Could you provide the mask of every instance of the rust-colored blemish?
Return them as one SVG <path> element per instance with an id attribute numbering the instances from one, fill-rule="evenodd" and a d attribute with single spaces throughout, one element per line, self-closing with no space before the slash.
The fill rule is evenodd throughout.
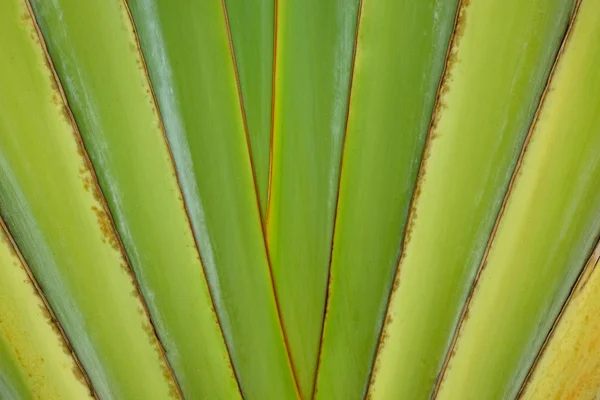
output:
<path id="1" fill-rule="evenodd" d="M 97 206 L 92 206 L 92 210 L 96 216 L 98 224 L 101 230 L 102 234 L 102 241 L 109 244 L 115 251 L 119 251 L 119 244 L 115 234 L 114 234 L 112 226 L 109 218 L 106 213 L 106 211 Z"/>
<path id="2" fill-rule="evenodd" d="M 416 205 L 422 191 L 421 186 L 425 179 L 426 170 L 427 164 L 432 152 L 432 147 L 431 143 L 439 136 L 438 126 L 442 113 L 447 107 L 445 100 L 450 89 L 450 85 L 452 81 L 452 73 L 455 66 L 458 62 L 458 52 L 461 38 L 464 34 L 466 23 L 467 10 L 470 0 L 461 0 L 456 13 L 454 28 L 450 38 L 446 58 L 436 96 L 435 104 L 427 134 L 411 202 L 409 208 L 409 214 L 402 244 L 398 266 L 401 264 L 406 255 L 405 249 L 410 242 L 412 235 L 413 228 L 418 216 Z M 398 285 L 395 281 L 392 294 Z"/>
<path id="3" fill-rule="evenodd" d="M 133 17 L 126 0 L 121 3 L 126 13 L 133 36 L 138 57 L 145 79 L 147 92 L 150 96 L 151 100 L 152 109 L 157 118 L 157 124 L 163 139 L 167 153 L 169 163 L 178 188 L 178 198 L 185 215 L 189 231 L 191 232 L 195 247 L 198 261 L 200 262 L 201 272 L 207 285 L 210 301 L 211 310 L 214 312 L 215 319 L 226 349 L 229 364 L 241 398 L 244 399 L 244 395 L 241 387 L 241 383 L 233 362 L 229 345 L 226 339 L 220 317 L 216 311 L 216 307 L 213 293 L 209 284 L 197 237 L 192 224 L 188 207 L 183 195 L 183 189 L 180 177 L 174 159 L 172 150 L 166 134 L 166 131 L 154 89 L 152 84 L 147 66 L 142 50 L 138 34 Z"/>
<path id="4" fill-rule="evenodd" d="M 161 361 L 170 371 L 170 377 L 169 384 L 174 383 L 179 398 L 183 398 L 181 390 L 167 358 L 165 349 L 159 339 L 152 321 L 148 307 L 144 297 L 142 296 L 139 284 L 132 269 L 131 264 L 120 237 L 117 232 L 115 224 L 97 178 L 74 116 L 69 106 L 68 100 L 64 91 L 48 50 L 42 34 L 30 4 L 28 0 L 24 0 L 29 13 L 39 46 L 43 53 L 45 62 L 50 72 L 50 83 L 54 92 L 59 94 L 63 104 L 62 113 L 71 127 L 78 153 L 84 162 L 79 172 L 86 172 L 82 182 L 84 189 L 91 190 L 94 197 L 99 206 L 91 207 L 97 217 L 99 225 L 106 240 L 111 246 L 115 246 L 123 262 L 127 266 L 126 273 L 132 278 L 136 292 L 136 299 L 142 304 L 145 311 L 145 318 L 154 328 L 154 334 L 149 343 L 159 351 Z M 88 174 L 93 184 L 88 181 Z"/>
<path id="5" fill-rule="evenodd" d="M 176 382 L 172 378 L 172 371 L 167 363 L 161 363 L 161 366 L 160 366 L 163 377 L 168 384 L 169 388 L 169 397 L 176 399 L 181 399 L 180 394 L 179 387 Z M 147 321 L 143 323 L 142 327 L 144 332 L 147 334 L 149 340 L 152 342 L 156 341 L 156 333 L 154 325 L 153 325 L 148 318 Z M 153 346 L 159 358 L 164 355 L 161 350 L 160 346 Z M 142 316 L 146 313 L 143 308 L 139 306 L 138 311 Z"/>
<path id="6" fill-rule="evenodd" d="M 469 313 L 473 298 L 478 288 L 478 284 L 481 276 L 486 267 L 489 254 L 510 197 L 512 193 L 515 183 L 522 172 L 523 161 L 527 152 L 530 142 L 548 93 L 551 89 L 551 85 L 559 59 L 563 53 L 576 19 L 577 12 L 579 8 L 580 0 L 578 0 L 576 5 L 548 76 L 544 90 L 541 96 L 535 113 L 523 144 L 522 149 L 507 188 L 506 192 L 483 255 L 482 259 L 470 288 L 467 298 L 457 325 L 454 332 L 450 346 L 435 384 L 432 396 L 432 400 L 436 399 L 452 358 L 456 352 L 457 343 L 465 323 L 468 319 Z M 532 366 L 525 380 L 527 381 L 533 368 Z M 534 366 L 538 361 L 540 352 L 534 362 Z"/>
<path id="7" fill-rule="evenodd" d="M 397 265 L 393 275 L 391 288 L 389 292 L 385 312 L 386 317 L 382 325 L 375 353 L 372 360 L 372 364 L 366 392 L 367 399 L 371 398 L 370 390 L 373 386 L 377 376 L 379 357 L 389 336 L 388 329 L 391 319 L 389 319 L 391 301 L 400 286 L 400 267 L 406 256 L 406 250 L 411 238 L 417 216 L 417 202 L 421 195 L 422 190 L 421 186 L 425 178 L 427 163 L 431 153 L 431 144 L 438 135 L 437 130 L 442 111 L 447 108 L 444 100 L 448 93 L 452 79 L 452 72 L 458 62 L 458 52 L 460 41 L 464 34 L 466 23 L 467 10 L 470 0 L 460 0 L 456 12 L 453 30 L 450 36 L 444 64 L 439 82 L 429 127 L 426 136 L 418 172 L 409 207 L 409 212 L 405 229 L 398 256 Z"/>
<path id="8" fill-rule="evenodd" d="M 312 386 L 311 400 L 315 399 L 317 391 L 319 372 L 322 359 L 322 351 L 327 317 L 330 305 L 329 302 L 333 279 L 332 278 L 331 269 L 333 258 L 339 203 L 345 147 L 347 135 L 351 104 L 358 44 L 360 36 L 360 25 L 362 13 L 363 0 L 359 0 L 357 9 L 355 33 L 353 46 L 353 50 L 350 68 L 350 75 L 345 119 L 344 124 L 344 134 L 342 139 L 340 155 L 336 193 L 336 201 L 335 203 L 328 262 L 326 288 L 318 347 L 317 352 L 317 357 Z"/>
<path id="9" fill-rule="evenodd" d="M 0 215 L 0 237 L 2 242 L 6 243 L 12 256 L 13 256 L 19 261 L 15 265 L 24 271 L 27 277 L 27 282 L 31 288 L 33 293 L 40 301 L 40 309 L 43 317 L 47 322 L 53 332 L 60 338 L 59 342 L 62 350 L 69 358 L 73 360 L 73 369 L 74 377 L 86 387 L 88 388 L 90 396 L 96 399 L 98 398 L 94 390 L 90 379 L 75 352 L 66 334 L 55 315 L 41 287 L 38 283 L 19 249 L 2 217 Z"/>

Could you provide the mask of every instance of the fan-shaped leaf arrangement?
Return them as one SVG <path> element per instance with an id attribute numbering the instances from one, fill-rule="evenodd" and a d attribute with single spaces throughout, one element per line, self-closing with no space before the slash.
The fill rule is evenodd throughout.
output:
<path id="1" fill-rule="evenodd" d="M 343 400 L 596 399 L 600 385 L 600 187 L 600 0 L 202 0 L 190 2 L 159 0 L 3 0 L 0 6 L 0 390 L 1 399 L 76 399 Z"/>

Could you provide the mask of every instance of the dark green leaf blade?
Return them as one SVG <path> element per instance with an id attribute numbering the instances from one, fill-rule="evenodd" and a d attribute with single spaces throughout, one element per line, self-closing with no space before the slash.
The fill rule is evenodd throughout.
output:
<path id="1" fill-rule="evenodd" d="M 57 0 L 52 2 L 33 0 L 32 4 L 87 149 L 115 221 L 161 340 L 184 393 L 189 398 L 234 399 L 240 396 L 218 321 L 216 317 L 169 151 L 125 1 L 101 1 Z"/>
<path id="2" fill-rule="evenodd" d="M 239 76 L 239 80 L 253 161 L 256 182 L 261 208 L 261 213 L 264 219 L 266 212 L 269 181 L 272 109 L 273 75 L 275 4 L 277 0 L 225 0 L 226 4 L 232 41 L 235 52 L 235 59 Z"/>
<path id="3" fill-rule="evenodd" d="M 282 331 L 269 268 L 269 264 L 251 166 L 249 148 L 246 135 L 226 22 L 224 4 L 219 0 L 210 0 L 186 4 L 161 0 L 129 0 L 130 5 L 182 185 L 183 191 L 217 308 L 243 393 L 247 399 L 296 399 L 297 391 Z"/>
<path id="4" fill-rule="evenodd" d="M 331 252 L 331 244 L 338 191 L 340 160 L 345 130 L 356 30 L 359 0 L 320 1 L 316 0 L 279 1 L 277 8 L 276 50 L 271 182 L 267 215 L 267 234 L 276 288 L 280 301 L 283 322 L 288 335 L 292 359 L 297 372 L 302 395 L 306 398 L 312 394 L 319 349 Z"/>
<path id="5" fill-rule="evenodd" d="M 360 399 L 364 395 L 395 267 L 414 185 L 455 15 L 457 1 L 404 1 L 364 2 L 359 27 L 356 59 L 344 156 L 342 168 L 339 204 L 334 241 L 329 301 L 316 394 L 316 399 Z"/>

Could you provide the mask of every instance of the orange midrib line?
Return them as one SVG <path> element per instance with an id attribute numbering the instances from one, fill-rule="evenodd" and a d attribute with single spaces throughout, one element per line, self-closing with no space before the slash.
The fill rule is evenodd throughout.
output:
<path id="1" fill-rule="evenodd" d="M 197 254 L 200 260 L 202 274 L 207 286 L 212 309 L 227 352 L 228 362 L 232 371 L 240 395 L 243 400 L 244 397 L 239 377 L 234 365 L 229 345 L 226 339 L 222 323 L 218 312 L 213 294 L 207 276 L 207 272 L 196 234 L 191 221 L 188 205 L 183 193 L 180 175 L 175 163 L 171 147 L 166 134 L 166 129 L 163 121 L 161 112 L 149 74 L 146 62 L 142 50 L 134 20 L 126 0 L 123 0 L 123 4 L 131 24 L 136 45 L 138 51 L 142 66 L 152 99 L 153 105 L 157 112 L 160 128 L 167 151 L 169 159 L 175 178 L 181 198 L 181 200 L 188 226 L 192 235 Z"/>
<path id="2" fill-rule="evenodd" d="M 327 269 L 327 277 L 325 298 L 317 356 L 317 362 L 314 373 L 311 398 L 313 400 L 316 395 L 319 372 L 321 363 L 323 343 L 327 313 L 328 312 L 331 281 L 331 269 L 335 239 L 340 192 L 340 186 L 342 174 L 349 117 L 353 84 L 354 80 L 354 73 L 357 51 L 358 42 L 363 0 L 359 0 L 356 19 L 355 37 L 354 39 L 352 60 L 351 61 L 349 86 L 348 90 L 347 107 L 344 124 L 344 134 L 342 139 L 338 175 L 336 197 L 331 238 L 328 264 Z"/>
<path id="3" fill-rule="evenodd" d="M 270 218 L 271 206 L 273 171 L 274 134 L 275 124 L 275 112 L 276 90 L 277 52 L 278 40 L 277 42 L 278 34 L 278 24 L 279 0 L 274 0 L 274 11 L 273 20 L 274 24 L 273 35 L 272 85 L 271 92 L 272 90 L 271 103 L 271 118 L 269 138 L 269 162 L 268 177 L 266 213 L 263 223 L 266 227 Z"/>
<path id="4" fill-rule="evenodd" d="M 297 375 L 291 354 L 289 343 L 282 320 L 283 320 L 277 292 L 275 285 L 271 259 L 266 237 L 266 231 L 260 203 L 260 197 L 258 191 L 257 180 L 251 150 L 247 122 L 240 83 L 238 69 L 233 44 L 227 10 L 225 0 L 221 0 L 223 9 L 230 50 L 238 93 L 239 106 L 241 111 L 248 156 L 254 185 L 255 200 L 258 211 L 263 241 L 268 267 L 269 277 L 277 313 L 277 320 L 283 339 L 284 345 L 294 384 L 295 389 L 299 399 L 302 399 L 301 392 L 299 387 Z"/>

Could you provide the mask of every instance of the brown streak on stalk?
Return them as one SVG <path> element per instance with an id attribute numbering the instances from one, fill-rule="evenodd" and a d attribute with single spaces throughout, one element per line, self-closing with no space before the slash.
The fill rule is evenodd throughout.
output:
<path id="1" fill-rule="evenodd" d="M 266 237 L 266 231 L 260 203 L 256 175 L 252 157 L 246 117 L 236 60 L 231 34 L 228 15 L 225 0 L 221 0 L 230 50 L 234 72 L 238 95 L 238 99 L 241 113 L 247 150 L 254 186 L 255 200 L 259 216 L 263 242 L 267 260 L 269 276 L 270 281 L 277 313 L 277 320 L 282 336 L 295 388 L 299 399 L 302 399 L 294 364 L 292 358 L 289 343 L 284 326 L 277 292 L 274 280 L 272 265 Z"/>
<path id="2" fill-rule="evenodd" d="M 153 106 L 153 110 L 157 115 L 159 126 L 167 151 L 169 160 L 179 191 L 181 203 L 189 229 L 192 235 L 201 266 L 201 271 L 207 286 L 211 304 L 211 308 L 215 316 L 218 327 L 224 342 L 230 367 L 237 385 L 238 391 L 242 399 L 244 399 L 241 383 L 232 358 L 230 349 L 225 336 L 223 326 L 219 314 L 216 309 L 215 299 L 209 284 L 206 270 L 199 244 L 191 222 L 189 208 L 183 194 L 183 190 L 180 177 L 174 161 L 172 150 L 166 134 L 166 129 L 160 113 L 160 109 L 150 77 L 145 59 L 142 50 L 134 20 L 126 0 L 122 0 L 123 5 L 131 25 L 138 55 L 145 78 L 149 88 Z"/>
<path id="3" fill-rule="evenodd" d="M 327 316 L 329 309 L 329 300 L 331 288 L 331 269 L 333 258 L 333 254 L 340 192 L 341 181 L 346 139 L 349 119 L 355 68 L 357 49 L 359 39 L 363 0 L 359 0 L 356 21 L 355 35 L 353 47 L 353 51 L 350 70 L 350 75 L 347 104 L 344 126 L 344 135 L 342 139 L 338 174 L 338 178 L 332 230 L 330 249 L 327 271 L 326 291 L 325 296 L 321 328 L 318 347 L 317 360 L 314 373 L 311 399 L 314 400 L 317 393 L 317 386 L 320 366 L 321 364 L 324 335 Z"/>
<path id="4" fill-rule="evenodd" d="M 499 226 L 501 221 L 514 186 L 521 172 L 523 161 L 527 151 L 548 93 L 559 61 L 568 40 L 574 24 L 579 6 L 581 0 L 578 0 L 572 14 L 566 31 L 548 76 L 546 84 L 539 101 L 538 106 L 523 144 L 521 152 L 510 180 L 497 217 L 489 238 L 481 261 L 471 286 L 453 335 L 451 343 L 448 349 L 437 379 L 430 399 L 435 400 L 440 390 L 451 361 L 455 353 L 458 340 L 465 321 L 467 320 L 470 308 L 474 295 L 478 288 L 478 283 L 482 273 L 486 266 L 488 257 Z"/>
<path id="5" fill-rule="evenodd" d="M 42 301 L 42 314 L 47 318 L 53 332 L 57 334 L 62 339 L 63 351 L 73 359 L 75 366 L 73 370 L 75 378 L 86 386 L 90 392 L 92 398 L 99 399 L 92 385 L 91 381 L 79 359 L 75 353 L 74 349 L 65 332 L 60 324 L 45 295 L 30 269 L 24 257 L 19 249 L 2 217 L 0 215 L 0 237 L 4 237 L 13 254 L 19 261 L 20 266 L 26 274 L 29 282 L 33 288 L 35 295 Z"/>
<path id="6" fill-rule="evenodd" d="M 174 398 L 183 399 L 182 391 L 166 356 L 166 352 L 158 336 L 156 328 L 151 318 L 147 304 L 144 298 L 129 259 L 117 230 L 114 220 L 109 208 L 83 141 L 78 125 L 70 107 L 59 77 L 53 63 L 29 0 L 24 0 L 30 15 L 33 26 L 37 35 L 37 40 L 44 55 L 47 66 L 51 73 L 53 89 L 59 93 L 63 108 L 63 114 L 71 126 L 78 153 L 83 160 L 84 166 L 80 170 L 81 175 L 88 175 L 82 177 L 84 188 L 91 191 L 95 200 L 99 203 L 100 207 L 93 206 L 92 209 L 98 217 L 98 222 L 106 242 L 118 252 L 122 260 L 122 266 L 135 288 L 131 295 L 137 298 L 142 306 L 141 314 L 146 320 L 143 324 L 143 330 L 148 333 L 148 339 L 157 352 L 164 363 L 162 367 L 164 377 L 169 383 L 171 394 Z M 150 326 L 145 325 L 147 321 Z"/>
<path id="7" fill-rule="evenodd" d="M 274 23 L 273 38 L 272 75 L 271 118 L 269 142 L 269 165 L 268 176 L 267 197 L 267 201 L 265 213 L 265 219 L 263 222 L 265 226 L 268 226 L 271 208 L 271 197 L 273 174 L 273 154 L 274 140 L 275 118 L 276 83 L 277 59 L 277 49 L 278 27 L 279 0 L 274 0 L 274 14 L 273 19 Z"/>
<path id="8" fill-rule="evenodd" d="M 405 255 L 405 250 L 410 241 L 413 228 L 417 216 L 416 207 L 421 191 L 421 185 L 424 180 L 427 163 L 431 150 L 431 144 L 436 137 L 435 131 L 440 118 L 441 111 L 445 108 L 444 97 L 449 89 L 452 68 L 457 62 L 457 54 L 460 41 L 464 33 L 466 24 L 466 13 L 470 0 L 459 0 L 455 16 L 454 26 L 449 41 L 444 64 L 439 83 L 430 123 L 426 136 L 416 181 L 409 207 L 409 212 L 405 229 L 392 281 L 392 287 L 389 293 L 384 314 L 385 318 L 380 331 L 376 350 L 373 356 L 368 383 L 365 393 L 366 400 L 371 398 L 370 391 L 376 379 L 378 367 L 378 356 L 382 351 L 388 338 L 387 327 L 393 320 L 390 314 L 390 306 L 394 295 L 400 285 L 400 267 Z"/>
<path id="9" fill-rule="evenodd" d="M 591 276 L 600 262 L 600 238 L 598 238 L 596 246 L 571 289 L 562 307 L 545 339 L 520 387 L 515 399 L 519 399 L 524 395 L 539 362 L 542 358 L 556 331 L 567 308 L 570 303 L 583 289 Z"/>

